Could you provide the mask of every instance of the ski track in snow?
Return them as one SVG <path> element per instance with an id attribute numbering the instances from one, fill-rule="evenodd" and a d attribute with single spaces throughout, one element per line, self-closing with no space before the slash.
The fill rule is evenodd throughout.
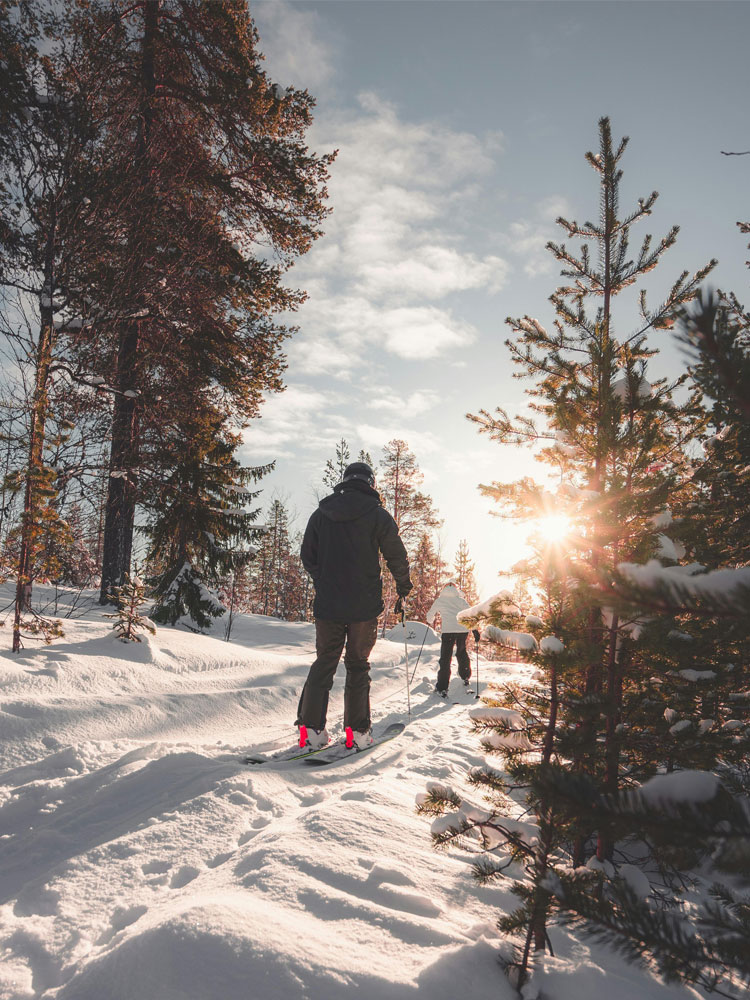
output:
<path id="1" fill-rule="evenodd" d="M 220 621 L 212 637 L 164 627 L 138 645 L 114 640 L 98 608 L 81 619 L 64 622 L 66 638 L 16 657 L 0 654 L 0 1000 L 280 1000 L 291 995 L 306 1000 L 397 1000 L 423 992 L 433 1000 L 453 1000 L 463 993 L 507 999 L 516 995 L 498 969 L 497 916 L 515 905 L 508 885 L 478 888 L 469 873 L 474 854 L 453 850 L 436 854 L 430 843 L 428 819 L 415 813 L 414 799 L 429 779 L 465 786 L 466 769 L 484 760 L 478 738 L 471 733 L 467 710 L 478 702 L 454 679 L 451 703 L 432 695 L 437 649 L 425 645 L 412 691 L 412 720 L 395 741 L 321 770 L 290 762 L 255 768 L 241 764 L 242 752 L 292 741 L 296 701 L 314 651 L 313 626 L 239 615 L 230 643 L 223 641 Z M 662 986 L 608 954 L 606 970 L 589 946 L 555 930 L 558 958 L 546 970 L 556 998 L 599 996 L 605 987 L 609 999 L 693 997 L 693 991 Z M 406 716 L 402 644 L 380 640 L 372 656 L 373 715 L 377 729 Z M 480 664 L 483 678 L 506 679 L 523 668 L 513 664 Z M 329 723 L 341 718 L 343 664 L 331 697 Z"/>

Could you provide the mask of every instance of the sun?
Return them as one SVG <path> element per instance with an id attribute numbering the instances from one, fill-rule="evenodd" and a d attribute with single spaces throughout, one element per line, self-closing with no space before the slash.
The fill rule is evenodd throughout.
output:
<path id="1" fill-rule="evenodd" d="M 538 524 L 538 529 L 543 538 L 552 543 L 560 543 L 570 534 L 572 527 L 570 519 L 565 514 L 548 514 L 539 519 Z"/>

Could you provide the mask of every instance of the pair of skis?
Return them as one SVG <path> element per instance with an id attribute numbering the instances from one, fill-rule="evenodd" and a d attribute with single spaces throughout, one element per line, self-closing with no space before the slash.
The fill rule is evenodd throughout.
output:
<path id="1" fill-rule="evenodd" d="M 331 743 L 319 748 L 301 747 L 297 746 L 269 754 L 253 753 L 246 755 L 243 759 L 244 763 L 256 766 L 267 764 L 301 760 L 302 762 L 310 765 L 321 766 L 336 763 L 356 754 L 369 751 L 398 736 L 405 728 L 404 723 L 393 723 L 373 738 L 373 742 L 361 748 L 356 746 L 348 747 L 343 743 Z"/>

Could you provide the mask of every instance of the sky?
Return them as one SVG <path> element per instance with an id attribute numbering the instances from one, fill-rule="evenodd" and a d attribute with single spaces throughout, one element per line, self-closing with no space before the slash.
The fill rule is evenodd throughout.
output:
<path id="1" fill-rule="evenodd" d="M 610 116 L 614 138 L 629 135 L 621 193 L 623 210 L 655 190 L 661 193 L 650 219 L 633 230 L 633 243 L 680 225 L 678 242 L 643 284 L 654 306 L 684 269 L 694 272 L 712 257 L 720 258 L 710 284 L 733 291 L 749 306 L 746 238 L 735 223 L 750 216 L 750 157 L 721 155 L 750 148 L 747 44 L 750 4 L 739 2 L 497 2 L 493 0 L 258 0 L 250 5 L 271 79 L 307 90 L 318 100 L 308 145 L 319 153 L 339 150 L 331 172 L 325 234 L 290 272 L 289 281 L 310 295 L 293 320 L 300 330 L 287 343 L 286 391 L 267 400 L 261 415 L 245 433 L 241 458 L 250 465 L 276 460 L 276 470 L 262 481 L 264 503 L 274 494 L 285 498 L 301 529 L 324 492 L 321 472 L 343 436 L 354 457 L 364 447 L 377 463 L 387 440 L 401 437 L 414 453 L 442 519 L 441 550 L 450 561 L 463 537 L 476 564 L 480 595 L 489 596 L 524 552 L 529 526 L 498 519 L 477 485 L 547 475 L 530 450 L 493 443 L 465 415 L 502 406 L 512 414 L 525 411 L 528 383 L 513 377 L 505 317 L 529 314 L 548 326 L 554 317 L 548 299 L 559 283 L 559 270 L 544 244 L 563 238 L 555 218 L 597 219 L 598 179 L 583 155 L 598 148 L 598 118 Z M 660 350 L 649 371 L 656 376 L 677 375 L 686 363 L 671 334 L 661 331 L 650 342 Z M 632 303 L 615 310 L 615 334 L 629 332 Z"/>

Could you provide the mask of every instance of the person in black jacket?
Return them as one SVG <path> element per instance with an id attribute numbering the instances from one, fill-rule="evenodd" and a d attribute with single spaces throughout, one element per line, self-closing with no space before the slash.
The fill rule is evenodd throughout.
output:
<path id="1" fill-rule="evenodd" d="M 376 490 L 373 470 L 365 462 L 355 462 L 346 467 L 342 482 L 335 487 L 333 494 L 321 500 L 308 522 L 301 549 L 301 562 L 314 581 L 315 595 L 313 609 L 316 631 L 316 658 L 310 669 L 299 703 L 296 723 L 300 730 L 300 746 L 321 746 L 328 742 L 326 720 L 329 695 L 340 658 L 345 645 L 346 682 L 344 696 L 344 725 L 347 732 L 347 744 L 365 745 L 371 741 L 369 655 L 376 641 L 378 617 L 384 608 L 379 557 L 381 553 L 395 581 L 400 603 L 412 588 L 406 551 L 394 519 L 385 509 Z"/>

